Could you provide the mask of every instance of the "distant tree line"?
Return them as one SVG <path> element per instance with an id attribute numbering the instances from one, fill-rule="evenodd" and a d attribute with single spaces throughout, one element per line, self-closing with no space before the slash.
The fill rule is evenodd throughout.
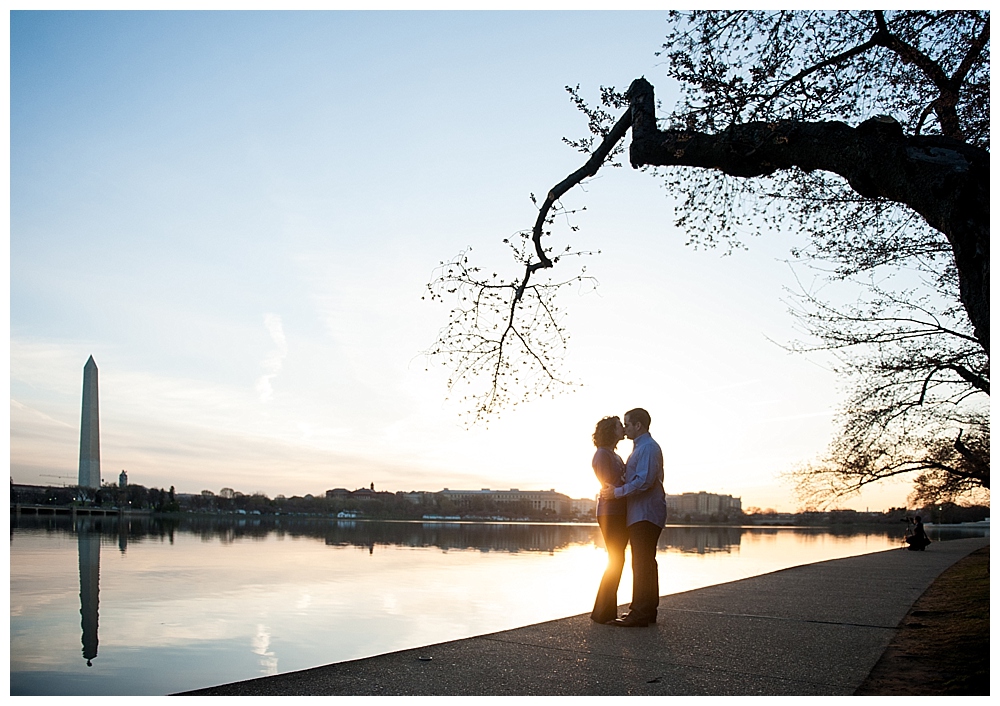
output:
<path id="1" fill-rule="evenodd" d="M 796 513 L 781 513 L 769 508 L 764 510 L 754 507 L 747 508 L 744 518 L 749 524 L 787 524 L 817 526 L 829 526 L 863 524 L 895 524 L 920 515 L 924 521 L 942 524 L 952 524 L 981 521 L 990 516 L 990 506 L 978 505 L 962 505 L 952 502 L 943 502 L 939 504 L 931 504 L 918 508 L 891 508 L 884 512 L 863 512 L 850 509 L 838 509 L 823 511 L 807 511 Z"/>
<path id="2" fill-rule="evenodd" d="M 121 487 L 115 485 L 105 484 L 96 494 L 95 503 L 104 506 L 109 505 L 122 508 L 149 510 L 157 512 L 177 512 L 182 509 L 177 501 L 174 485 L 167 490 L 160 488 L 149 488 L 136 484 L 131 484 Z"/>
<path id="3" fill-rule="evenodd" d="M 120 487 L 106 483 L 87 503 L 99 506 L 143 510 L 159 513 L 179 513 L 335 516 L 341 512 L 364 519 L 386 519 L 415 520 L 426 516 L 459 517 L 466 519 L 509 519 L 554 520 L 572 518 L 558 515 L 549 509 L 533 509 L 528 501 L 499 503 L 487 497 L 471 497 L 461 506 L 438 493 L 423 493 L 420 503 L 414 503 L 401 493 L 365 491 L 331 496 L 277 496 L 273 499 L 260 492 L 247 494 L 224 487 L 218 494 L 206 489 L 197 494 L 176 494 L 175 489 L 149 488 L 136 484 Z M 747 507 L 745 511 L 707 514 L 669 513 L 668 522 L 674 524 L 786 524 L 828 526 L 870 523 L 893 524 L 919 514 L 927 522 L 946 524 L 980 521 L 990 515 L 989 506 L 942 502 L 915 509 L 892 508 L 884 512 L 862 512 L 849 509 L 780 513 L 772 508 Z M 17 485 L 11 482 L 11 503 L 69 505 L 80 502 L 78 488 Z M 590 515 L 575 519 L 593 519 Z"/>

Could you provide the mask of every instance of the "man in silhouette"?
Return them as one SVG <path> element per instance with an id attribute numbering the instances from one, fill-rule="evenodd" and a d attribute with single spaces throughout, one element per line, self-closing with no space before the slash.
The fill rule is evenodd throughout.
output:
<path id="1" fill-rule="evenodd" d="M 635 444 L 626 464 L 625 482 L 623 486 L 602 489 L 601 496 L 607 498 L 625 498 L 627 502 L 627 524 L 632 554 L 633 594 L 628 613 L 613 623 L 623 627 L 644 627 L 655 623 L 659 599 L 658 570 L 656 559 L 657 542 L 666 520 L 666 501 L 663 486 L 664 473 L 662 450 L 649 434 L 650 416 L 645 409 L 637 408 L 626 413 L 624 419 L 625 434 Z"/>

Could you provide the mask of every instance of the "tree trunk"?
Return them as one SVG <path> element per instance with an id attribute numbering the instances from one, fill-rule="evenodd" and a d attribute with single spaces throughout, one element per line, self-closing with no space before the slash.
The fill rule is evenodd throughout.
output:
<path id="1" fill-rule="evenodd" d="M 643 77 L 633 82 L 629 90 L 633 132 L 629 155 L 632 166 L 687 166 L 715 169 L 736 177 L 760 177 L 782 169 L 823 170 L 843 176 L 857 193 L 870 198 L 882 198 L 905 204 L 924 217 L 931 226 L 945 234 L 952 248 L 960 280 L 960 296 L 981 346 L 989 354 L 989 152 L 954 139 L 937 136 L 905 137 L 900 125 L 891 119 L 871 118 L 854 129 L 842 122 L 757 122 L 735 125 L 715 135 L 685 130 L 657 130 L 653 87 Z"/>

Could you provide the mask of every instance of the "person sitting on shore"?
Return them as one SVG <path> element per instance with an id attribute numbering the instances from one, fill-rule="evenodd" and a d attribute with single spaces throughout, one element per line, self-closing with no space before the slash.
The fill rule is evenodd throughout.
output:
<path id="1" fill-rule="evenodd" d="M 914 526 L 911 534 L 904 539 L 908 545 L 907 549 L 911 551 L 924 551 L 926 547 L 931 543 L 925 531 L 921 516 L 914 517 Z"/>

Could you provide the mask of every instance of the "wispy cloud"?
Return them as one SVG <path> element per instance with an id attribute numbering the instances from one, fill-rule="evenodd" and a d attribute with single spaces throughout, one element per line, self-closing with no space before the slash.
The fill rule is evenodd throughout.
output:
<path id="1" fill-rule="evenodd" d="M 832 417 L 836 411 L 832 409 L 827 410 L 774 417 L 761 418 L 759 423 L 766 424 L 777 422 L 783 422 L 801 419 L 824 417 Z"/>
<path id="2" fill-rule="evenodd" d="M 271 382 L 281 371 L 283 363 L 288 351 L 287 343 L 283 331 L 281 317 L 271 313 L 264 313 L 264 324 L 276 346 L 261 362 L 261 366 L 263 373 L 257 380 L 256 389 L 261 402 L 267 402 L 273 398 L 273 388 Z"/>
<path id="3" fill-rule="evenodd" d="M 43 412 L 21 403 L 12 397 L 9 402 L 12 409 L 11 417 L 14 417 L 14 410 L 34 415 L 39 419 L 47 423 L 68 428 L 75 428 L 70 424 L 65 421 L 56 419 Z"/>
<path id="4" fill-rule="evenodd" d="M 724 391 L 756 385 L 760 383 L 761 379 L 750 379 L 734 383 L 726 384 L 719 386 L 707 388 L 707 392 L 717 392 Z"/>

